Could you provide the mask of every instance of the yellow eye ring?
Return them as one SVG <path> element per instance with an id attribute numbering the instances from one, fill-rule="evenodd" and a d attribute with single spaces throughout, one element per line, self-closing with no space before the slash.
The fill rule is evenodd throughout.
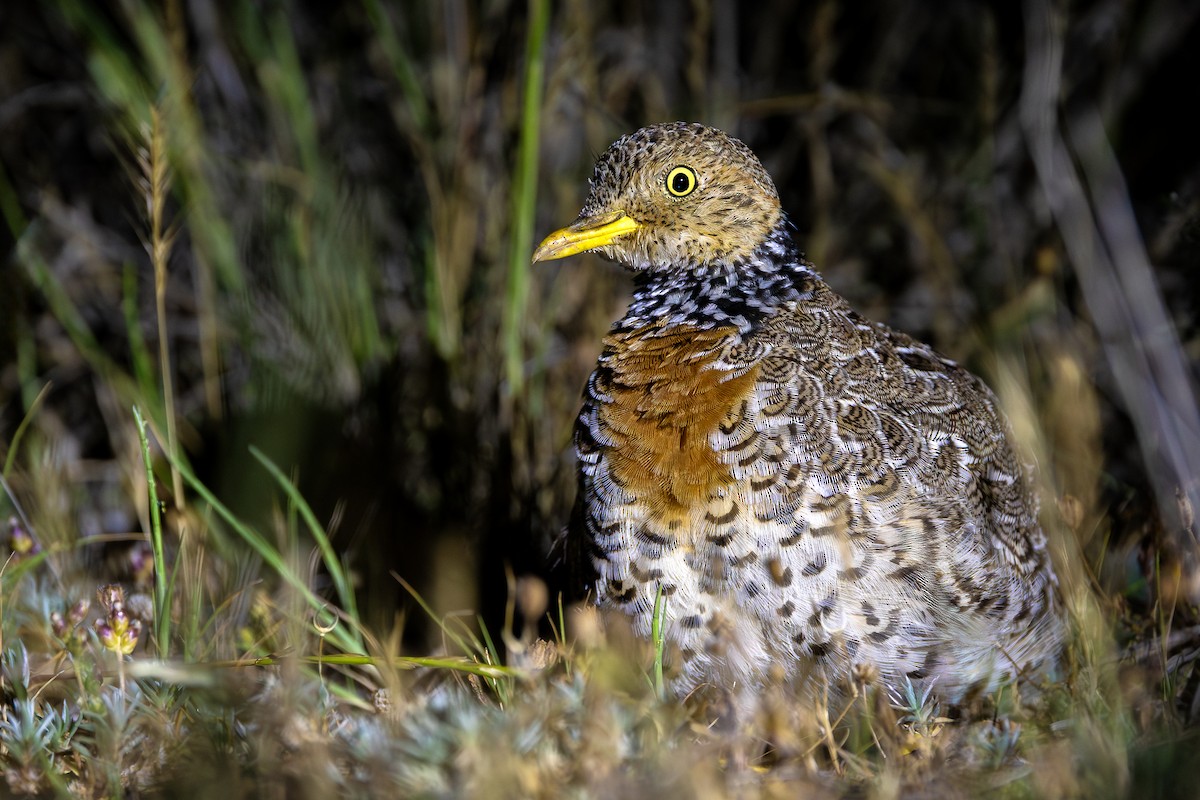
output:
<path id="1" fill-rule="evenodd" d="M 665 181 L 667 191 L 674 197 L 684 197 L 693 192 L 697 186 L 698 180 L 695 171 L 689 167 L 683 166 L 675 166 L 668 174 Z"/>

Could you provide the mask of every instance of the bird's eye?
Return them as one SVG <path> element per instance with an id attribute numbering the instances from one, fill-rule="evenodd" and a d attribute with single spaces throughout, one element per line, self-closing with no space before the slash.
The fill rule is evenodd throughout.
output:
<path id="1" fill-rule="evenodd" d="M 677 197 L 683 197 L 694 191 L 697 185 L 697 177 L 695 171 L 685 166 L 675 166 L 668 174 L 666 180 L 666 188 L 671 195 Z"/>

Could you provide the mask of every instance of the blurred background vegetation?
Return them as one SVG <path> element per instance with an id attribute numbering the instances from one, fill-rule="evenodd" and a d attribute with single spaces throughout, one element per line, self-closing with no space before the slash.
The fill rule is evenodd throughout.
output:
<path id="1" fill-rule="evenodd" d="M 206 486 L 238 517 L 286 539 L 296 507 L 249 448 L 253 445 L 293 478 L 346 565 L 364 623 L 384 630 L 412 600 L 395 575 L 427 597 L 437 615 L 479 611 L 494 631 L 503 628 L 512 575 L 537 575 L 561 589 L 545 555 L 567 518 L 575 487 L 570 428 L 602 335 L 629 297 L 628 277 L 591 257 L 529 267 L 537 238 L 575 218 L 594 158 L 616 137 L 652 121 L 706 121 L 745 139 L 774 177 L 809 259 L 861 312 L 927 340 L 996 386 L 1044 480 L 1044 502 L 1074 591 L 1095 593 L 1122 646 L 1183 629 L 1171 647 L 1194 647 L 1200 584 L 1194 519 L 1200 442 L 1193 388 L 1200 349 L 1200 117 L 1193 113 L 1200 70 L 1200 7 L 1187 1 L 1042 3 L 669 0 L 658 2 L 253 2 L 61 0 L 0 5 L 0 451 L 6 486 L 0 509 L 50 553 L 58 588 L 109 581 L 148 585 L 151 519 L 132 405 L 141 408 L 155 434 L 167 563 L 204 563 L 189 580 L 245 589 L 259 578 L 261 556 L 212 533 L 219 521 L 186 477 Z M 1186 673 L 1153 714 L 1197 720 L 1197 676 Z M 436 647 L 444 631 L 412 613 L 403 628 L 409 646 Z M 298 567 L 325 594 L 338 576 L 310 561 L 298 535 Z M 245 623 L 249 603 L 226 605 L 210 590 L 232 630 Z M 28 636 L 28 626 L 5 606 L 3 640 Z"/>

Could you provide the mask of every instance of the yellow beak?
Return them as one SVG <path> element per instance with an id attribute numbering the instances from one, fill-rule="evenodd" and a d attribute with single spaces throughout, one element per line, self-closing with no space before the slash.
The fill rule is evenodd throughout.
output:
<path id="1" fill-rule="evenodd" d="M 600 216 L 582 218 L 568 226 L 552 233 L 543 240 L 532 255 L 532 262 L 554 260 L 591 250 L 613 243 L 617 239 L 638 229 L 641 225 L 620 211 Z"/>

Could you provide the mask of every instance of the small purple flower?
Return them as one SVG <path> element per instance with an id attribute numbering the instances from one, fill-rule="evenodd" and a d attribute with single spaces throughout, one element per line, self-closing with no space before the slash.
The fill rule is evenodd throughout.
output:
<path id="1" fill-rule="evenodd" d="M 9 545 L 14 555 L 14 560 L 18 561 L 22 559 L 36 555 L 41 551 L 40 545 L 32 535 L 24 528 L 16 517 L 10 517 L 7 522 Z"/>
<path id="2" fill-rule="evenodd" d="M 98 593 L 99 602 L 106 608 L 106 617 L 96 622 L 95 630 L 103 646 L 107 649 L 122 655 L 130 655 L 136 647 L 142 628 L 141 620 L 131 619 L 124 606 L 125 596 L 123 588 L 117 584 L 110 584 L 99 588 Z"/>
<path id="3" fill-rule="evenodd" d="M 107 649 L 123 656 L 130 655 L 136 647 L 143 626 L 139 620 L 128 620 L 127 616 L 115 621 L 110 616 L 109 620 L 98 620 L 95 627 L 96 632 L 103 646 Z"/>

